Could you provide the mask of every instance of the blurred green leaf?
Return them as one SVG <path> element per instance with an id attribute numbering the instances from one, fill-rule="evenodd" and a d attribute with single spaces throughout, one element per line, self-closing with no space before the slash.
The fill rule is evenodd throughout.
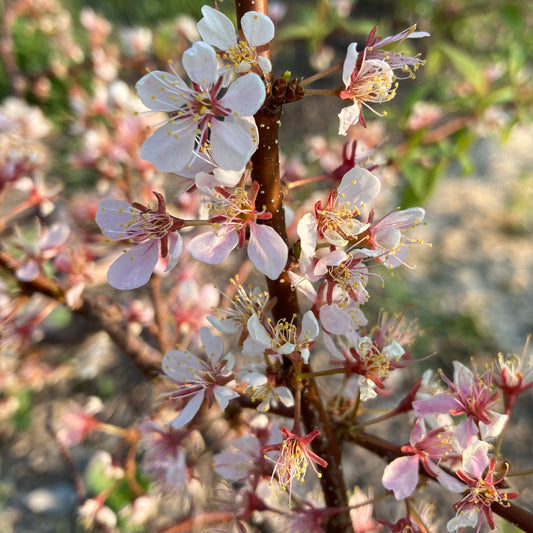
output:
<path id="1" fill-rule="evenodd" d="M 463 77 L 465 81 L 471 83 L 478 95 L 483 96 L 487 94 L 488 86 L 484 72 L 480 65 L 464 51 L 449 44 L 444 42 L 441 42 L 436 45 L 447 57 L 458 71 Z"/>

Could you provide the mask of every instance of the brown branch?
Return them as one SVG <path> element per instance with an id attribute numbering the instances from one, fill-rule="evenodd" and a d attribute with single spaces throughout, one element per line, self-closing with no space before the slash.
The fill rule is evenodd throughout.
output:
<path id="1" fill-rule="evenodd" d="M 220 512 L 216 512 L 200 514 L 190 517 L 171 527 L 161 530 L 160 533 L 186 533 L 199 530 L 207 526 L 224 523 L 232 521 L 234 516 L 231 512 L 222 511 Z"/>
<path id="2" fill-rule="evenodd" d="M 98 328 L 105 331 L 130 360 L 146 377 L 150 379 L 160 374 L 162 357 L 160 352 L 153 348 L 140 337 L 132 332 L 128 325 L 123 319 L 120 307 L 105 296 L 93 297 L 83 293 L 80 305 L 71 311 L 84 317 Z M 19 286 L 24 293 L 29 294 L 39 293 L 47 296 L 62 304 L 66 304 L 66 289 L 51 279 L 40 273 L 34 280 L 27 282 L 18 281 Z M 13 274 L 22 263 L 3 250 L 0 250 L 0 267 Z"/>
<path id="3" fill-rule="evenodd" d="M 260 189 L 257 201 L 257 209 L 265 209 L 272 214 L 272 218 L 267 221 L 288 244 L 283 203 L 283 193 L 281 185 L 279 163 L 278 132 L 281 121 L 283 103 L 299 99 L 304 94 L 296 82 L 289 82 L 283 77 L 273 83 L 269 80 L 267 99 L 262 108 L 255 116 L 259 137 L 259 146 L 252 158 L 252 179 L 260 184 Z M 312 442 L 313 450 L 328 462 L 328 466 L 323 472 L 320 480 L 327 507 L 348 508 L 347 493 L 342 473 L 341 462 L 341 448 L 331 429 L 329 418 L 323 406 L 314 379 L 305 381 L 302 393 L 302 419 L 307 431 L 319 429 L 321 434 Z M 274 318 L 278 320 L 284 318 L 290 321 L 296 316 L 295 324 L 300 316 L 296 291 L 293 290 L 286 269 L 277 280 L 267 279 L 269 295 L 276 298 L 276 303 L 273 309 Z M 353 532 L 352 521 L 348 510 L 330 517 L 323 525 L 327 533 Z M 238 22 L 246 11 L 258 11 L 268 15 L 267 0 L 236 0 Z M 291 362 L 287 359 L 286 372 L 289 376 Z M 270 59 L 270 51 L 267 47 L 263 54 Z M 289 257 L 288 266 L 296 259 Z"/>
<path id="4" fill-rule="evenodd" d="M 353 442 L 373 453 L 383 458 L 389 462 L 396 458 L 406 455 L 401 450 L 401 446 L 395 445 L 379 437 L 364 432 L 360 432 L 353 435 L 348 434 L 344 434 L 344 438 Z M 509 502 L 504 506 L 497 502 L 494 502 L 491 507 L 493 513 L 503 518 L 522 530 L 527 533 L 533 533 L 533 514 L 529 511 L 511 502 Z M 434 480 L 422 467 L 419 474 Z M 447 470 L 447 473 L 459 479 L 453 471 Z"/>

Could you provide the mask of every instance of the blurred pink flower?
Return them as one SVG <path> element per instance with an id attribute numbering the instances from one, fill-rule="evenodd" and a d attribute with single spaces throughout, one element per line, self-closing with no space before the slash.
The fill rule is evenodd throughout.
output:
<path id="1" fill-rule="evenodd" d="M 66 224 L 56 223 L 49 227 L 50 228 L 41 226 L 40 222 L 36 220 L 35 229 L 35 234 L 29 235 L 25 234 L 15 225 L 16 238 L 13 241 L 14 246 L 23 253 L 22 265 L 16 269 L 15 275 L 19 280 L 28 282 L 34 280 L 39 274 L 44 263 L 56 256 L 65 246 L 70 234 L 70 230 Z"/>
<path id="2" fill-rule="evenodd" d="M 139 424 L 138 428 L 141 433 L 140 447 L 145 451 L 142 460 L 142 469 L 146 474 L 162 483 L 167 487 L 178 488 L 184 488 L 189 477 L 185 459 L 185 453 L 182 447 L 182 442 L 187 433 L 168 426 L 163 426 L 151 420 L 145 420 Z"/>

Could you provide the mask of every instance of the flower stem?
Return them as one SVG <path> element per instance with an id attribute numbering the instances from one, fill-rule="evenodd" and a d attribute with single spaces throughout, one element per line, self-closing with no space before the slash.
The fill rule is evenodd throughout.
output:
<path id="1" fill-rule="evenodd" d="M 304 87 L 316 81 L 334 73 L 341 70 L 344 64 L 340 63 L 329 68 L 325 70 L 315 74 L 305 79 L 300 82 L 300 86 Z"/>

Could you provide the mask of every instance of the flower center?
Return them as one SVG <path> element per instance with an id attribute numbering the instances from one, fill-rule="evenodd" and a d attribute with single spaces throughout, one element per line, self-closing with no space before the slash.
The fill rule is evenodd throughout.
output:
<path id="1" fill-rule="evenodd" d="M 251 68 L 249 67 L 257 65 L 255 47 L 251 47 L 246 41 L 240 41 L 234 46 L 230 47 L 227 51 L 222 54 L 222 58 L 228 60 L 233 63 L 238 72 L 245 72 Z"/>
<path id="2" fill-rule="evenodd" d="M 127 223 L 121 225 L 125 229 L 124 238 L 134 239 L 140 241 L 148 239 L 160 239 L 167 235 L 173 226 L 173 222 L 170 216 L 166 213 L 150 212 L 144 212 L 146 213 L 131 211 L 132 217 Z"/>
<path id="3" fill-rule="evenodd" d="M 397 84 L 393 85 L 395 77 L 391 68 L 386 62 L 379 60 L 366 60 L 363 64 L 359 73 L 355 81 L 350 88 L 351 96 L 354 101 L 363 101 L 380 103 L 393 99 L 396 93 Z"/>

